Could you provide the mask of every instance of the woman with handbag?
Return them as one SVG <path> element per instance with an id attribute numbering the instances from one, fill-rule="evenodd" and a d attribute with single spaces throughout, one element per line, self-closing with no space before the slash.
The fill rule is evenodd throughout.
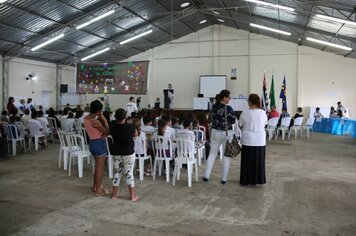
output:
<path id="1" fill-rule="evenodd" d="M 232 127 L 235 122 L 235 115 L 233 114 L 233 110 L 231 106 L 227 105 L 230 100 L 230 92 L 227 90 L 222 90 L 219 95 L 216 96 L 217 100 L 212 109 L 212 120 L 211 143 L 211 147 L 203 179 L 206 183 L 209 179 L 211 172 L 213 168 L 214 162 L 220 149 L 220 146 L 223 145 L 223 149 L 225 150 L 226 141 L 231 140 L 233 135 Z M 230 157 L 223 156 L 223 167 L 221 179 L 221 184 L 226 184 L 227 180 L 227 177 L 230 165 Z"/>
<path id="2" fill-rule="evenodd" d="M 250 94 L 248 100 L 249 109 L 242 112 L 239 121 L 239 125 L 242 131 L 242 135 L 241 139 L 242 147 L 241 158 L 240 185 L 249 185 L 264 184 L 266 183 L 265 170 L 265 153 L 266 139 L 265 126 L 267 123 L 267 119 L 266 112 L 260 108 L 261 106 L 261 102 L 260 97 L 256 94 Z"/>

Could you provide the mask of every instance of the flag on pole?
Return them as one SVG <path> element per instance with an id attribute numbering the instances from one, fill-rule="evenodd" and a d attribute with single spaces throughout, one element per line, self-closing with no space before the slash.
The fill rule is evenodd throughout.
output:
<path id="1" fill-rule="evenodd" d="M 276 107 L 275 95 L 274 86 L 274 79 L 272 74 L 272 78 L 270 92 L 269 96 L 270 102 L 270 110 L 272 110 L 272 107 Z"/>
<path id="2" fill-rule="evenodd" d="M 282 108 L 283 110 L 287 110 L 287 106 L 286 93 L 286 79 L 284 75 L 284 79 L 282 85 L 280 94 L 279 98 L 283 99 L 282 100 Z"/>
<path id="3" fill-rule="evenodd" d="M 269 101 L 268 99 L 267 88 L 265 74 L 264 75 L 263 86 L 263 90 L 262 105 L 262 109 L 266 111 L 267 113 L 268 109 Z"/>

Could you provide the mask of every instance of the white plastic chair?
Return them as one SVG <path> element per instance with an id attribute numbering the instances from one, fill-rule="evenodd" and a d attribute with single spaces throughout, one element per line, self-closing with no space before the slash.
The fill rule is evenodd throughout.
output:
<path id="1" fill-rule="evenodd" d="M 289 135 L 289 140 L 293 130 L 295 134 L 295 139 L 297 139 L 297 134 L 299 129 L 301 131 L 301 135 L 302 137 L 302 133 L 301 128 L 302 130 L 303 117 L 297 117 L 299 118 L 295 118 L 293 126 L 290 128 Z"/>
<path id="2" fill-rule="evenodd" d="M 30 136 L 29 141 L 29 150 L 31 149 L 32 139 L 36 140 L 35 141 L 35 150 L 37 151 L 38 149 L 39 139 L 43 137 L 44 138 L 44 142 L 47 147 L 47 141 L 46 137 L 43 133 L 42 131 L 38 130 L 37 126 L 34 123 L 28 122 L 28 124 L 27 124 Z"/>
<path id="3" fill-rule="evenodd" d="M 7 134 L 7 139 L 10 143 L 11 142 L 13 156 L 17 155 L 16 154 L 17 142 L 19 142 L 20 148 L 21 146 L 24 150 L 24 153 L 26 153 L 26 146 L 24 137 L 20 135 L 16 125 L 11 124 L 8 124 L 4 125 L 6 136 Z"/>
<path id="4" fill-rule="evenodd" d="M 276 132 L 277 126 L 279 119 L 278 117 L 274 117 L 274 118 L 269 119 L 267 123 L 267 124 L 266 132 L 268 132 L 269 140 L 270 142 L 272 139 L 274 134 L 276 140 L 277 138 L 277 134 Z"/>
<path id="5" fill-rule="evenodd" d="M 74 122 L 70 119 L 61 119 L 62 129 L 67 132 L 74 132 Z"/>
<path id="6" fill-rule="evenodd" d="M 74 125 L 76 130 L 82 128 L 83 128 L 83 121 L 82 123 L 81 119 L 77 118 L 75 118 L 75 124 Z"/>
<path id="7" fill-rule="evenodd" d="M 187 164 L 188 183 L 188 187 L 192 187 L 192 182 L 193 166 L 195 166 L 196 183 L 198 180 L 198 163 L 194 153 L 194 148 L 191 147 L 194 146 L 194 142 L 190 140 L 184 139 L 175 139 L 174 141 L 176 142 L 177 148 L 177 155 L 175 158 L 175 165 L 173 177 L 173 185 L 175 185 L 175 181 L 180 179 L 180 169 L 182 168 L 182 164 Z"/>
<path id="8" fill-rule="evenodd" d="M 113 143 L 113 139 L 111 135 L 110 135 L 106 137 L 106 143 L 108 158 L 108 168 L 109 178 L 113 178 L 113 156 L 110 151 L 109 144 L 109 139 L 111 140 L 110 142 Z"/>
<path id="9" fill-rule="evenodd" d="M 198 154 L 198 165 L 200 166 L 202 162 L 203 159 L 204 161 L 206 157 L 205 152 L 205 144 L 206 140 L 204 131 L 200 130 L 194 130 L 195 137 L 196 149 L 196 150 Z"/>
<path id="10" fill-rule="evenodd" d="M 159 136 L 153 139 L 153 145 L 155 152 L 155 159 L 153 169 L 153 180 L 155 180 L 156 174 L 156 170 L 158 167 L 159 176 L 161 176 L 163 162 L 165 162 L 166 172 L 166 181 L 170 183 L 170 163 L 173 159 L 173 152 L 172 143 L 171 139 L 161 136 Z"/>
<path id="11" fill-rule="evenodd" d="M 69 176 L 71 176 L 71 170 L 72 160 L 73 158 L 77 158 L 78 168 L 78 174 L 81 179 L 83 176 L 83 163 L 85 158 L 89 159 L 93 157 L 92 156 L 90 152 L 86 150 L 85 151 L 85 146 L 84 139 L 81 135 L 75 134 L 68 134 L 66 137 L 69 148 L 69 154 L 70 152 L 69 159 L 69 163 L 68 167 L 69 171 Z M 92 170 L 94 174 L 94 162 L 92 162 Z"/>
<path id="12" fill-rule="evenodd" d="M 310 132 L 311 130 L 313 133 L 313 125 L 315 121 L 315 118 L 313 117 L 309 117 L 304 125 L 301 130 L 301 135 L 302 137 L 302 132 L 304 128 L 307 132 L 307 138 L 309 138 Z"/>
<path id="13" fill-rule="evenodd" d="M 49 136 L 50 136 L 53 143 L 54 143 L 55 139 L 54 138 L 54 134 L 57 134 L 58 136 L 58 131 L 59 129 L 57 125 L 56 119 L 52 117 L 47 117 L 47 118 L 49 125 Z"/>
<path id="14" fill-rule="evenodd" d="M 136 160 L 140 161 L 139 162 L 139 169 L 140 175 L 139 173 L 140 181 L 143 181 L 144 179 L 144 164 L 145 160 L 150 160 L 151 169 L 152 171 L 152 159 L 151 155 L 147 155 L 146 139 L 141 137 L 137 137 L 134 139 L 135 145 L 135 152 Z"/>
<path id="15" fill-rule="evenodd" d="M 60 147 L 58 160 L 59 162 L 59 168 L 61 168 L 62 156 L 63 158 L 63 164 L 64 170 L 67 170 L 68 164 L 68 160 L 69 154 L 70 152 L 69 147 L 66 140 L 66 135 L 68 135 L 68 133 L 64 131 L 60 130 L 58 130 L 58 135 L 60 142 Z"/>
<path id="16" fill-rule="evenodd" d="M 281 126 L 278 128 L 277 133 L 277 138 L 275 139 L 278 139 L 279 133 L 280 130 L 282 133 L 282 140 L 286 139 L 285 138 L 285 134 L 288 133 L 289 135 L 289 126 L 291 121 L 291 117 L 286 117 L 282 118 L 281 122 Z"/>

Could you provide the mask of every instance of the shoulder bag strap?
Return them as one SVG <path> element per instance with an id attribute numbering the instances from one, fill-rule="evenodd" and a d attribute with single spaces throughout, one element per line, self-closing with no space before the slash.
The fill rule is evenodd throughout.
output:
<path id="1" fill-rule="evenodd" d="M 225 126 L 226 136 L 228 136 L 228 127 L 227 112 L 227 105 L 225 105 Z"/>

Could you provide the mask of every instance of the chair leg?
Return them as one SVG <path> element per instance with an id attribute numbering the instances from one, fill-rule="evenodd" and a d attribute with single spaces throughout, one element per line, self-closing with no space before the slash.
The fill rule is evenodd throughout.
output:
<path id="1" fill-rule="evenodd" d="M 174 187 L 176 180 L 177 174 L 177 170 L 178 164 L 177 161 L 175 164 L 173 176 L 172 184 Z"/>
<path id="2" fill-rule="evenodd" d="M 17 155 L 16 154 L 16 141 L 14 140 L 12 140 L 12 148 L 13 156 Z"/>
<path id="3" fill-rule="evenodd" d="M 67 170 L 68 166 L 68 156 L 70 153 L 68 152 L 70 151 L 65 149 L 63 152 L 63 162 L 64 170 Z M 70 163 L 69 164 L 70 166 Z"/>
<path id="4" fill-rule="evenodd" d="M 61 166 L 61 158 L 62 152 L 64 152 L 63 148 L 61 147 L 63 146 L 60 146 L 59 155 L 58 155 L 59 169 Z M 64 153 L 63 154 L 64 156 Z"/>
<path id="5" fill-rule="evenodd" d="M 78 157 L 78 169 L 79 177 L 82 178 L 83 176 L 83 157 L 79 156 Z"/>
<path id="6" fill-rule="evenodd" d="M 70 177 L 71 175 L 71 166 L 72 156 L 70 156 L 69 158 L 68 171 Z"/>
<path id="7" fill-rule="evenodd" d="M 155 180 L 156 175 L 157 161 L 158 161 L 156 158 L 153 166 L 153 173 L 152 171 L 153 180 Z"/>
<path id="8" fill-rule="evenodd" d="M 143 181 L 144 179 L 144 161 L 142 157 L 139 157 L 139 170 L 140 174 L 139 172 L 140 181 Z"/>
<path id="9" fill-rule="evenodd" d="M 170 182 L 170 166 L 169 165 L 170 161 L 166 159 L 165 161 L 166 171 L 166 182 Z"/>
<path id="10" fill-rule="evenodd" d="M 188 187 L 191 187 L 192 185 L 192 164 L 189 160 L 187 163 L 188 180 Z"/>
<path id="11" fill-rule="evenodd" d="M 39 138 L 37 137 L 35 137 L 35 150 L 38 151 Z"/>
<path id="12" fill-rule="evenodd" d="M 108 164 L 109 178 L 113 178 L 113 159 L 112 161 L 113 157 L 110 155 L 108 158 Z"/>
<path id="13" fill-rule="evenodd" d="M 198 182 L 198 166 L 196 162 L 195 163 L 195 173 L 196 177 L 195 175 L 196 179 L 196 182 Z"/>

